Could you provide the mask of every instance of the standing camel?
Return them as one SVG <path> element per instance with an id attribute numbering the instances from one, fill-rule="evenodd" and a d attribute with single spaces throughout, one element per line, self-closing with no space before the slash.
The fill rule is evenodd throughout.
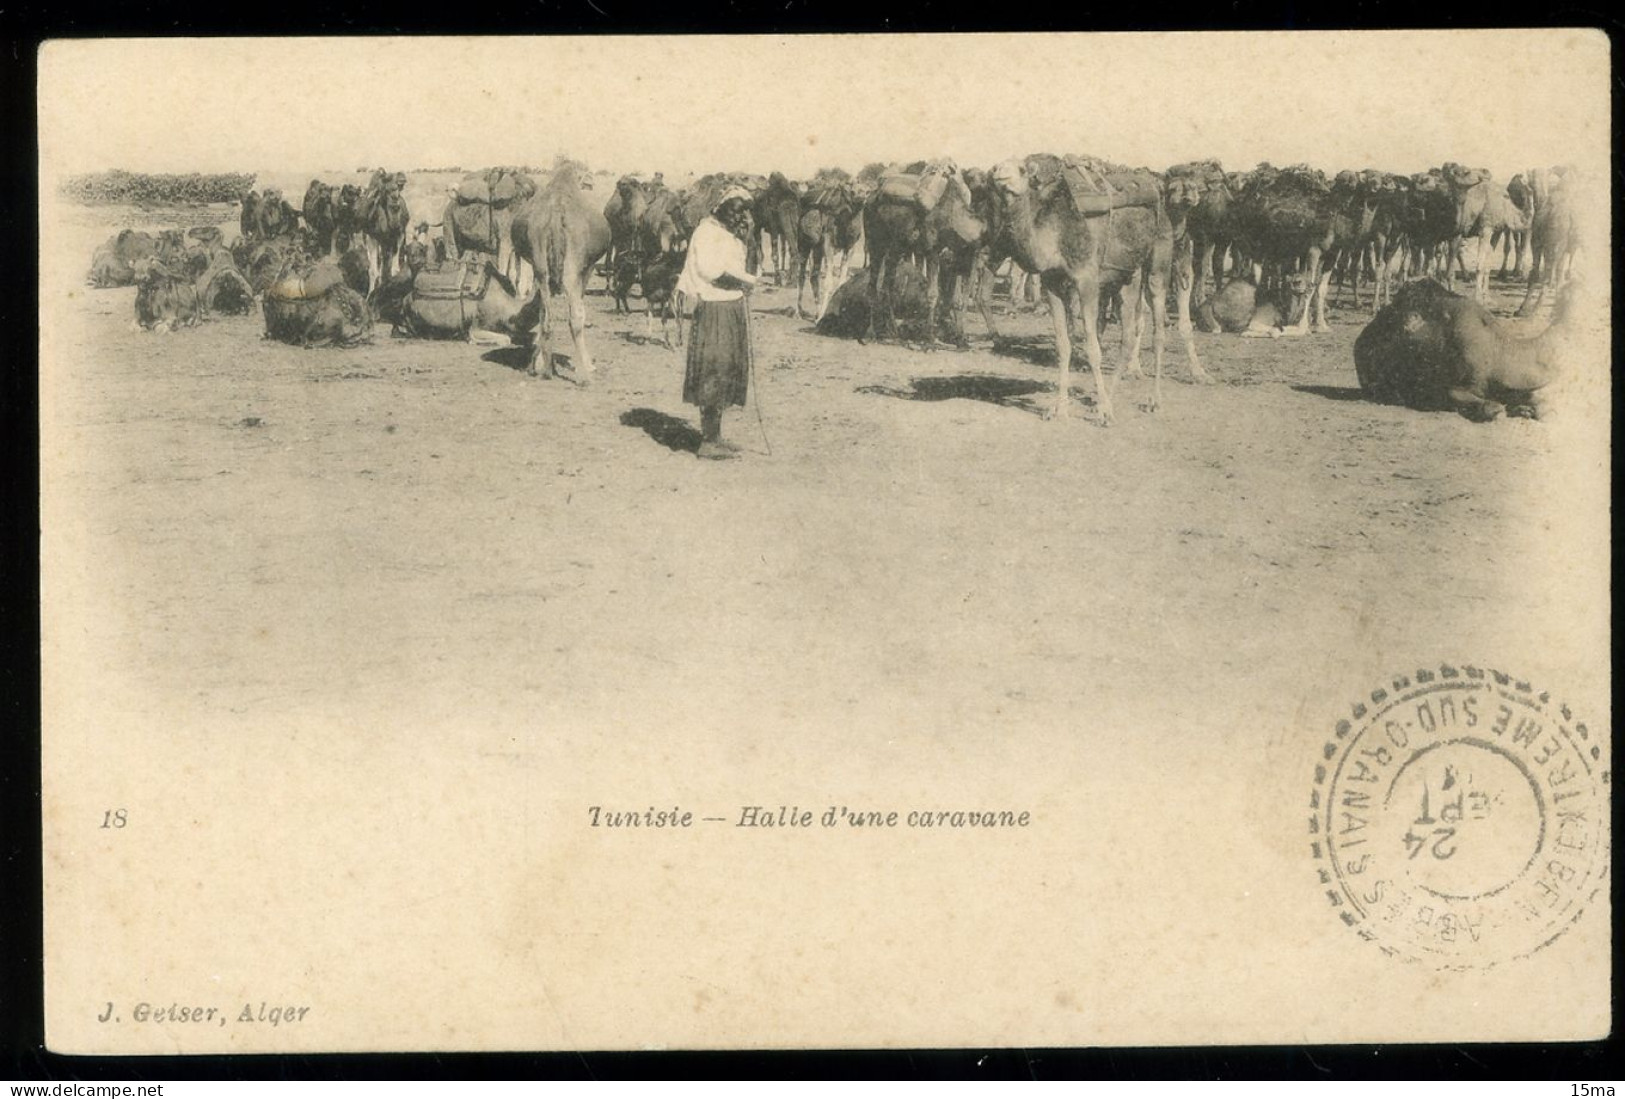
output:
<path id="1" fill-rule="evenodd" d="M 799 266 L 799 225 L 802 201 L 797 189 L 782 173 L 775 171 L 769 177 L 766 189 L 756 196 L 752 212 L 759 230 L 768 234 L 774 270 L 774 284 L 782 287 Z"/>
<path id="2" fill-rule="evenodd" d="M 388 173 L 380 168 L 374 174 L 367 188 L 361 195 L 357 210 L 374 285 L 386 285 L 390 282 L 394 265 L 399 258 L 406 242 L 406 233 L 410 215 L 402 194 L 405 182 L 404 173 Z"/>
<path id="3" fill-rule="evenodd" d="M 1541 305 L 1549 286 L 1560 286 L 1582 241 L 1576 216 L 1575 190 L 1580 178 L 1573 168 L 1561 173 L 1531 172 L 1534 189 L 1533 217 L 1530 233 L 1530 265 L 1525 295 L 1516 312 L 1519 317 L 1529 316 Z"/>
<path id="4" fill-rule="evenodd" d="M 1505 188 L 1496 185 L 1487 169 L 1466 167 L 1449 162 L 1441 169 L 1455 207 L 1455 231 L 1451 239 L 1446 271 L 1447 282 L 1457 267 L 1465 274 L 1465 264 L 1462 254 L 1464 240 L 1476 238 L 1478 242 L 1476 267 L 1474 275 L 1474 300 L 1481 304 L 1487 300 L 1491 247 L 1495 234 L 1521 230 L 1527 227 L 1522 214 L 1507 195 Z"/>
<path id="5" fill-rule="evenodd" d="M 1240 243 L 1258 270 L 1260 285 L 1275 288 L 1301 264 L 1311 291 L 1299 321 L 1285 328 L 1282 334 L 1303 335 L 1309 333 L 1312 313 L 1316 333 L 1329 330 L 1324 314 L 1325 298 L 1337 254 L 1353 245 L 1359 227 L 1351 222 L 1340 197 L 1321 171 L 1302 165 L 1277 170 L 1261 165 L 1237 202 L 1236 229 Z"/>
<path id="6" fill-rule="evenodd" d="M 1188 190 L 1192 202 L 1184 212 L 1184 245 L 1181 249 L 1181 278 L 1186 264 L 1190 266 L 1191 281 L 1186 297 L 1202 301 L 1207 295 L 1205 288 L 1208 273 L 1212 274 L 1214 293 L 1222 286 L 1226 251 L 1234 234 L 1231 211 L 1235 196 L 1228 177 L 1218 159 L 1189 162 L 1171 167 L 1166 174 L 1171 188 Z M 1177 217 L 1177 204 L 1170 202 L 1170 217 Z"/>
<path id="7" fill-rule="evenodd" d="M 1165 345 L 1166 299 L 1173 258 L 1173 231 L 1158 191 L 1151 205 L 1129 205 L 1146 200 L 1141 193 L 1097 187 L 1092 195 L 1073 191 L 1060 171 L 1051 171 L 1058 158 L 1037 156 L 1001 163 L 991 173 L 997 194 L 997 224 L 993 241 L 995 254 L 1008 253 L 1023 269 L 1040 277 L 1051 313 L 1060 370 L 1055 407 L 1045 418 L 1066 417 L 1070 401 L 1071 321 L 1074 305 L 1082 328 L 1085 353 L 1094 377 L 1101 424 L 1109 425 L 1116 419 L 1103 375 L 1098 329 L 1104 298 L 1140 278 L 1152 308 L 1155 375 L 1152 411 L 1158 406 Z M 1202 378 L 1191 333 L 1184 333 L 1193 375 Z"/>
<path id="8" fill-rule="evenodd" d="M 472 250 L 495 257 L 497 269 L 512 280 L 517 274 L 517 262 L 512 253 L 511 226 L 516 210 L 536 192 L 535 182 L 515 167 L 498 167 L 466 176 L 450 193 L 442 218 L 442 234 L 447 246 L 448 259 L 461 260 L 464 252 Z"/>
<path id="9" fill-rule="evenodd" d="M 337 195 L 334 187 L 312 178 L 304 196 L 302 214 L 312 237 L 312 250 L 319 256 L 330 256 L 334 254 L 336 227 Z"/>
<path id="10" fill-rule="evenodd" d="M 514 217 L 511 240 L 518 258 L 530 264 L 535 274 L 536 333 L 526 371 L 532 376 L 560 377 L 551 356 L 551 296 L 561 293 L 567 297 L 569 324 L 574 342 L 573 381 L 585 385 L 595 370 L 586 342 L 585 285 L 592 267 L 607 253 L 611 242 L 610 225 L 593 193 L 591 172 L 580 162 L 560 161 L 547 184 Z"/>
<path id="11" fill-rule="evenodd" d="M 945 287 L 950 306 L 956 301 L 959 280 L 973 274 L 989 230 L 988 221 L 976 212 L 977 199 L 962 173 L 949 162 L 911 165 L 908 172 L 886 176 L 883 185 L 871 196 L 863 211 L 863 237 L 869 276 L 870 299 L 875 305 L 869 310 L 868 338 L 873 339 L 878 331 L 877 316 L 884 311 L 889 329 L 893 324 L 890 275 L 897 263 L 918 259 L 924 264 L 928 313 L 925 347 L 937 345 L 938 305 Z M 983 295 L 976 300 L 990 331 L 994 330 Z"/>
<path id="12" fill-rule="evenodd" d="M 613 286 L 616 270 L 625 263 L 626 257 L 634 255 L 638 251 L 641 235 L 641 223 L 649 203 L 646 184 L 634 174 L 623 175 L 617 182 L 614 191 L 606 203 L 603 212 L 611 230 L 611 244 L 606 263 L 609 281 Z"/>
<path id="13" fill-rule="evenodd" d="M 844 281 L 846 266 L 852 250 L 862 237 L 863 211 L 844 173 L 831 173 L 814 181 L 803 200 L 803 210 L 798 223 L 799 236 L 796 309 L 798 316 L 806 316 L 802 304 L 804 290 L 810 277 L 816 311 L 813 320 L 822 319 L 828 307 L 829 296 Z M 825 268 L 834 263 L 833 283 L 825 280 Z"/>

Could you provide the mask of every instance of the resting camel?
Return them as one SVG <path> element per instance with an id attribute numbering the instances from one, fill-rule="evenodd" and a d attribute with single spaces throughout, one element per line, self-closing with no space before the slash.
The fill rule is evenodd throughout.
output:
<path id="1" fill-rule="evenodd" d="M 1573 293 L 1563 295 L 1551 325 L 1534 338 L 1520 338 L 1478 303 L 1429 279 L 1407 283 L 1358 336 L 1353 352 L 1361 390 L 1372 401 L 1428 411 L 1454 409 L 1471 420 L 1483 422 L 1495 419 L 1509 410 L 1528 408 L 1538 419 L 1542 406 L 1540 391 L 1575 368 L 1578 356 L 1573 329 Z"/>
<path id="2" fill-rule="evenodd" d="M 1025 270 L 1040 276 L 1050 308 L 1060 370 L 1053 416 L 1066 417 L 1069 408 L 1071 355 L 1070 322 L 1074 304 L 1083 330 L 1084 348 L 1095 382 L 1101 425 L 1109 425 L 1116 418 L 1103 376 L 1098 331 L 1102 300 L 1139 277 L 1152 307 L 1155 375 L 1152 411 L 1160 402 L 1160 385 L 1165 347 L 1166 305 L 1174 244 L 1173 230 L 1162 201 L 1160 185 L 1132 191 L 1115 183 L 1095 188 L 1097 194 L 1073 194 L 1063 175 L 1047 171 L 1056 158 L 1032 157 L 1008 161 L 993 169 L 995 226 L 992 241 L 995 255 L 1009 254 Z M 1188 327 L 1183 333 L 1194 377 L 1204 378 Z M 1114 172 L 1111 166 L 1081 160 L 1096 177 Z M 1127 183 L 1133 181 L 1125 174 L 1117 177 Z M 1147 200 L 1151 205 L 1126 205 Z"/>
<path id="3" fill-rule="evenodd" d="M 535 274 L 536 333 L 526 371 L 532 376 L 560 377 L 551 356 L 551 296 L 562 292 L 567 298 L 569 323 L 574 344 L 573 381 L 585 385 L 595 370 L 586 343 L 585 286 L 590 270 L 610 249 L 610 226 L 592 189 L 592 175 L 584 164 L 563 160 L 554 170 L 548 182 L 517 213 L 512 224 L 512 241 L 518 258 L 530 264 Z"/>

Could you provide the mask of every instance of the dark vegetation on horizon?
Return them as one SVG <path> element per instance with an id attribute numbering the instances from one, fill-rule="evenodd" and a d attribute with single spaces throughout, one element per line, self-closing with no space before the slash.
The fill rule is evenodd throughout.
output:
<path id="1" fill-rule="evenodd" d="M 62 197 L 87 205 L 131 203 L 202 203 L 237 202 L 253 187 L 256 176 L 252 173 L 187 174 L 150 174 L 114 170 L 69 177 L 58 190 Z"/>

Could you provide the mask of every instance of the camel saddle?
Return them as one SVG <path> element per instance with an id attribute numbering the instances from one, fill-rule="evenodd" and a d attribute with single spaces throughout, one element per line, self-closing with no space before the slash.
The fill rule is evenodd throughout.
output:
<path id="1" fill-rule="evenodd" d="M 879 188 L 881 194 L 897 200 L 914 202 L 926 213 L 930 213 L 941 200 L 948 187 L 953 171 L 950 165 L 931 165 L 922 173 L 891 173 L 882 177 Z"/>
<path id="2" fill-rule="evenodd" d="M 336 286 L 343 284 L 343 274 L 336 265 L 323 263 L 315 266 L 304 274 L 290 274 L 272 283 L 265 291 L 266 298 L 282 301 L 302 301 L 322 298 Z"/>
<path id="3" fill-rule="evenodd" d="M 484 296 L 490 280 L 488 264 L 482 261 L 478 264 L 448 264 L 435 268 L 425 268 L 419 271 L 412 286 L 412 295 L 423 300 L 478 300 Z"/>
<path id="4" fill-rule="evenodd" d="M 1118 168 L 1090 158 L 1069 155 L 1063 158 L 1061 178 L 1075 209 L 1084 216 L 1099 216 L 1119 208 L 1138 206 L 1154 208 L 1161 204 L 1163 191 L 1161 180 L 1154 173 L 1144 170 Z"/>

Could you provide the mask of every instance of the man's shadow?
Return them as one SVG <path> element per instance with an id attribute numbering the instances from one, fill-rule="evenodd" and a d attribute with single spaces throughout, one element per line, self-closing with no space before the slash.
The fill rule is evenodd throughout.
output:
<path id="1" fill-rule="evenodd" d="M 651 439 L 672 451 L 693 453 L 697 452 L 702 440 L 701 432 L 688 422 L 657 410 L 646 408 L 636 408 L 623 413 L 620 418 L 621 425 L 642 429 Z"/>

